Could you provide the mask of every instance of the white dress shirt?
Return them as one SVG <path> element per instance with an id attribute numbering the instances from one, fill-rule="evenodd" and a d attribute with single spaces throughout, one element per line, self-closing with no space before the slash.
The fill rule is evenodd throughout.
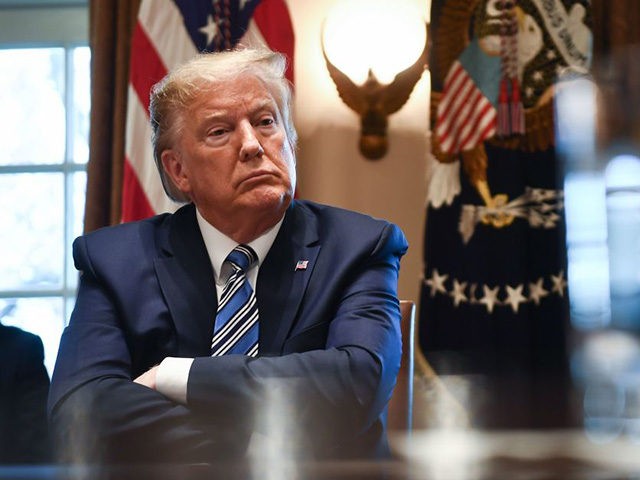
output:
<path id="1" fill-rule="evenodd" d="M 197 220 L 213 270 L 218 299 L 220 298 L 225 283 L 231 272 L 231 268 L 228 264 L 223 265 L 226 257 L 239 244 L 225 235 L 206 221 L 196 208 Z M 186 404 L 187 385 L 189 373 L 193 358 L 166 357 L 160 364 L 156 376 L 156 390 L 173 400 L 180 403 Z M 255 290 L 259 269 L 274 242 L 282 224 L 283 218 L 275 226 L 248 244 L 256 253 L 258 257 L 258 264 L 250 269 L 247 273 L 247 279 Z M 211 319 L 212 326 L 215 319 Z"/>

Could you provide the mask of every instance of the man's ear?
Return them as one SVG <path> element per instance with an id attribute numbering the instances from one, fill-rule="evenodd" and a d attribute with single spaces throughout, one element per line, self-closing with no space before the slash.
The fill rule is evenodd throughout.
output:
<path id="1" fill-rule="evenodd" d="M 166 173 L 178 189 L 185 194 L 189 194 L 191 189 L 188 175 L 183 163 L 182 158 L 179 153 L 172 149 L 166 149 L 161 154 L 161 159 L 163 167 Z"/>

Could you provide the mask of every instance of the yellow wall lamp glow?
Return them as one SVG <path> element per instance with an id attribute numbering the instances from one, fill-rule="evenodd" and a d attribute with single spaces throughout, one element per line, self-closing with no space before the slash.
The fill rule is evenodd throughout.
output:
<path id="1" fill-rule="evenodd" d="M 360 116 L 361 122 L 360 150 L 364 157 L 371 160 L 381 159 L 388 151 L 387 127 L 389 115 L 398 111 L 406 102 L 427 66 L 428 38 L 427 25 L 415 4 L 407 1 L 371 0 L 349 0 L 337 3 L 325 20 L 322 32 L 322 49 L 328 71 L 343 102 Z"/>

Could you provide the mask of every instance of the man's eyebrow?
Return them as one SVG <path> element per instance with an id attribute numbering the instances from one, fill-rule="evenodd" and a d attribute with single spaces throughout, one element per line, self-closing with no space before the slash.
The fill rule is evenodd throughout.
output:
<path id="1" fill-rule="evenodd" d="M 230 112 L 225 109 L 218 109 L 214 110 L 208 110 L 204 112 L 201 118 L 202 120 L 207 121 L 223 119 L 230 116 Z"/>
<path id="2" fill-rule="evenodd" d="M 264 110 L 277 111 L 278 109 L 277 103 L 272 99 L 265 99 L 253 105 L 250 111 L 252 113 L 257 113 Z"/>
<path id="3" fill-rule="evenodd" d="M 254 104 L 250 105 L 249 112 L 252 113 L 262 110 L 272 109 L 277 110 L 278 108 L 277 102 L 275 100 L 268 98 L 267 98 L 256 101 Z M 225 107 L 212 109 L 206 109 L 203 115 L 203 118 L 214 118 L 230 116 L 234 114 L 234 110 L 233 105 L 229 107 Z"/>

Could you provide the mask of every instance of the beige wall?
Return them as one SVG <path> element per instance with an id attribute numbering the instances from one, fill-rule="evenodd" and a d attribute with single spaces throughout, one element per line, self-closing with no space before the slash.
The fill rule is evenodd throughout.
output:
<path id="1" fill-rule="evenodd" d="M 408 102 L 400 111 L 389 118 L 389 153 L 380 160 L 370 161 L 361 156 L 357 147 L 359 135 L 359 119 L 340 99 L 325 67 L 320 44 L 321 23 L 337 0 L 288 0 L 296 37 L 295 79 L 296 87 L 295 115 L 300 139 L 298 155 L 298 192 L 301 197 L 362 212 L 389 220 L 399 225 L 407 237 L 410 247 L 402 262 L 399 290 L 400 298 L 417 300 L 422 271 L 422 253 L 426 190 L 426 159 L 428 118 L 429 76 L 427 71 L 414 90 Z M 412 0 L 423 9 L 426 18 L 428 1 Z"/>

